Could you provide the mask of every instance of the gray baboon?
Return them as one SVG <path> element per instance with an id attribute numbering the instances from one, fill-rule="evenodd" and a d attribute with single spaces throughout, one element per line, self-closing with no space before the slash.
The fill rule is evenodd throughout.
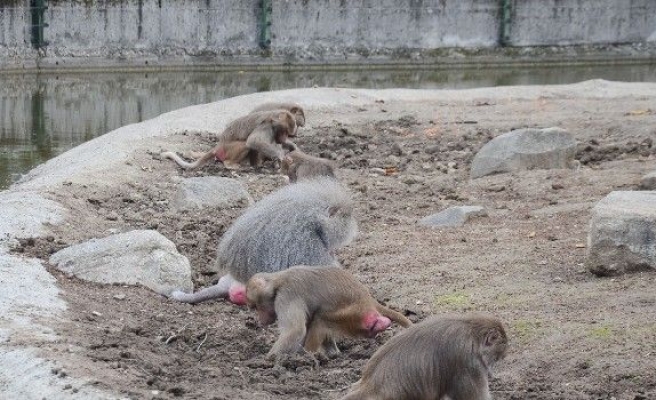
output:
<path id="1" fill-rule="evenodd" d="M 309 180 L 286 186 L 267 196 L 249 208 L 226 232 L 219 243 L 216 263 L 225 274 L 217 284 L 193 294 L 174 292 L 171 297 L 183 302 L 195 303 L 211 299 L 228 297 L 234 304 L 245 304 L 245 283 L 257 272 L 274 272 L 298 265 L 339 265 L 333 253 L 353 240 L 358 229 L 353 213 L 353 204 L 349 194 L 337 181 L 327 178 Z"/>

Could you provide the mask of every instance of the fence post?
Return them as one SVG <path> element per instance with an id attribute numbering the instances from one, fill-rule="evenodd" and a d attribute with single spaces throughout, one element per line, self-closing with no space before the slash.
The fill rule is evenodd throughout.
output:
<path id="1" fill-rule="evenodd" d="M 44 18 L 45 10 L 47 9 L 46 0 L 30 0 L 31 22 L 31 43 L 34 48 L 39 49 L 45 47 L 47 43 L 44 38 L 44 28 L 49 25 L 45 23 Z"/>
<path id="2" fill-rule="evenodd" d="M 272 0 L 261 0 L 261 14 L 260 27 L 259 44 L 261 48 L 266 50 L 270 48 L 271 44 L 271 28 Z"/>
<path id="3" fill-rule="evenodd" d="M 499 37 L 498 41 L 500 46 L 504 47 L 508 45 L 510 41 L 510 32 L 512 16 L 512 9 L 511 0 L 500 0 L 499 25 Z"/>

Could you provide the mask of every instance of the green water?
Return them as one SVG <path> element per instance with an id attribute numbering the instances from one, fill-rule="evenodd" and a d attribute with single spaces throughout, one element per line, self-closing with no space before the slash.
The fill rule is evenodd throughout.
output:
<path id="1" fill-rule="evenodd" d="M 6 188 L 23 174 L 38 165 L 79 144 L 122 126 L 152 118 L 169 111 L 191 105 L 201 104 L 249 93 L 293 88 L 320 87 L 345 87 L 379 89 L 386 88 L 450 89 L 515 85 L 558 84 L 573 83 L 591 79 L 639 82 L 656 82 L 656 64 L 646 65 L 629 65 L 576 67 L 474 69 L 432 70 L 387 70 L 317 71 L 197 72 L 52 74 L 0 75 L 0 189 Z"/>

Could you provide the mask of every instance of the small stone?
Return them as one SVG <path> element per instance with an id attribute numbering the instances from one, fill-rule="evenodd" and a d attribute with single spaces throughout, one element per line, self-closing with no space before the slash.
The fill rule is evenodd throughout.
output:
<path id="1" fill-rule="evenodd" d="M 412 184 L 423 183 L 424 181 L 424 179 L 423 178 L 418 176 L 409 175 L 401 178 L 401 181 L 406 184 L 410 185 Z"/>
<path id="2" fill-rule="evenodd" d="M 99 317 L 103 315 L 101 313 L 96 311 L 92 311 L 91 314 L 95 316 L 98 316 Z"/>
<path id="3" fill-rule="evenodd" d="M 433 145 L 425 147 L 425 153 L 430 154 L 434 154 L 439 152 L 440 151 L 440 147 L 437 145 Z"/>
<path id="4" fill-rule="evenodd" d="M 400 144 L 398 143 L 393 143 L 391 149 L 391 154 L 396 156 L 400 156 L 404 154 Z"/>
<path id="5" fill-rule="evenodd" d="M 386 170 L 382 168 L 372 168 L 368 171 L 373 174 L 382 176 L 386 175 Z"/>
<path id="6" fill-rule="evenodd" d="M 528 238 L 534 238 L 536 236 L 536 232 L 532 231 L 534 232 L 530 232 L 528 235 Z"/>
<path id="7" fill-rule="evenodd" d="M 563 184 L 554 182 L 551 186 L 553 190 L 559 190 L 564 189 L 564 185 Z"/>
<path id="8" fill-rule="evenodd" d="M 112 221 L 116 221 L 119 219 L 119 215 L 115 211 L 111 211 L 106 217 L 107 220 Z"/>
<path id="9" fill-rule="evenodd" d="M 487 187 L 486 190 L 490 192 L 501 192 L 507 189 L 506 188 L 504 185 L 491 185 Z"/>
<path id="10" fill-rule="evenodd" d="M 119 300 L 123 300 L 127 297 L 126 296 L 125 294 L 117 294 L 113 296 L 114 299 Z"/>

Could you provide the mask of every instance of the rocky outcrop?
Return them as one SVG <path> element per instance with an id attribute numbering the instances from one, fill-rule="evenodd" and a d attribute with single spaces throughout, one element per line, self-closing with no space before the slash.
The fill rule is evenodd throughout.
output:
<path id="1" fill-rule="evenodd" d="M 186 257 L 178 253 L 174 244 L 158 232 L 150 230 L 138 230 L 114 235 L 100 239 L 95 239 L 63 249 L 51 256 L 49 261 L 59 270 L 85 280 L 106 284 L 117 283 L 145 286 L 160 294 L 167 295 L 176 289 L 192 290 L 190 263 Z"/>
<path id="2" fill-rule="evenodd" d="M 586 261 L 587 268 L 596 275 L 604 276 L 656 269 L 656 191 L 617 191 L 611 193 L 599 202 L 592 211 L 592 217 L 588 239 L 588 255 Z"/>
<path id="3" fill-rule="evenodd" d="M 238 204 L 251 205 L 252 199 L 244 185 L 235 179 L 208 176 L 210 177 L 197 177 L 184 179 L 180 184 L 173 201 L 173 206 L 179 210 L 210 208 L 220 208 L 233 207 Z"/>
<path id="4" fill-rule="evenodd" d="M 506 133 L 495 138 L 486 144 L 474 157 L 471 168 L 471 178 L 476 178 L 496 173 L 513 172 L 537 168 L 542 169 L 565 168 L 569 167 L 576 153 L 576 142 L 573 136 L 565 130 L 558 128 L 551 128 L 541 129 L 527 128 Z"/>

